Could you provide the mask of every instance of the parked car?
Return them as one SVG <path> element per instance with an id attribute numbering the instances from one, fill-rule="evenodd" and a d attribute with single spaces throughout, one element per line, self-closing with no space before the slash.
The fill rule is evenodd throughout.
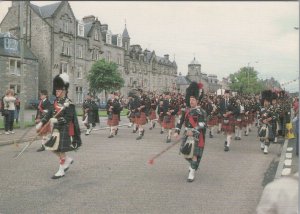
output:
<path id="1" fill-rule="evenodd" d="M 98 107 L 100 109 L 106 109 L 107 102 L 105 101 L 100 101 Z"/>

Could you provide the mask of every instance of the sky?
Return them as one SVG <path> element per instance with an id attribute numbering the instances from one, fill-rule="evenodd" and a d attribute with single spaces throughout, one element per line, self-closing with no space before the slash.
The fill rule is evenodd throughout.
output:
<path id="1" fill-rule="evenodd" d="M 108 24 L 108 28 L 115 34 L 122 33 L 126 24 L 129 35 L 131 39 L 131 44 L 139 44 L 144 49 L 154 50 L 157 56 L 169 55 L 171 60 L 175 60 L 178 67 L 178 73 L 187 74 L 189 63 L 195 58 L 201 65 L 202 72 L 208 74 L 216 74 L 219 80 L 238 71 L 241 67 L 251 66 L 259 73 L 258 77 L 264 79 L 273 77 L 280 83 L 289 83 L 283 87 L 290 92 L 299 91 L 299 29 L 294 29 L 299 26 L 299 1 L 289 1 L 209 1 L 69 1 L 75 16 L 80 21 L 84 16 L 95 15 L 102 24 Z M 11 5 L 10 1 L 0 1 L 0 20 L 1 22 Z M 53 3 L 58 1 L 32 1 L 32 3 L 40 6 Z"/>

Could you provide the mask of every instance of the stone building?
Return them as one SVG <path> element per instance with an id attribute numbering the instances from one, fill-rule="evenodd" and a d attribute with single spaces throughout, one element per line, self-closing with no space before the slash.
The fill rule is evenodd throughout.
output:
<path id="1" fill-rule="evenodd" d="M 69 97 L 77 104 L 82 103 L 84 95 L 88 92 L 89 88 L 86 76 L 93 64 L 98 60 L 103 58 L 107 61 L 114 62 L 118 65 L 118 69 L 125 82 L 125 86 L 120 90 L 122 94 L 126 96 L 130 88 L 135 87 L 142 87 L 148 90 L 157 90 L 170 87 L 174 84 L 177 73 L 177 66 L 175 62 L 171 62 L 167 54 L 163 57 L 156 56 L 154 51 L 142 50 L 139 45 L 130 45 L 130 38 L 126 26 L 122 34 L 113 34 L 108 28 L 108 24 L 101 24 L 99 20 L 93 15 L 86 16 L 81 20 L 77 20 L 68 1 L 63 1 L 43 6 L 37 6 L 25 0 L 23 8 L 24 20 L 24 28 L 23 32 L 27 46 L 31 49 L 38 59 L 39 64 L 38 83 L 40 89 L 46 89 L 52 92 L 52 80 L 56 74 L 65 72 L 69 74 L 70 78 Z M 20 1 L 12 1 L 12 5 L 0 25 L 2 31 L 10 32 L 17 37 L 20 37 L 19 26 Z"/>
<path id="2" fill-rule="evenodd" d="M 194 58 L 188 66 L 188 71 L 187 76 L 185 76 L 179 75 L 176 79 L 176 84 L 177 90 L 181 93 L 185 93 L 186 89 L 192 81 L 200 82 L 203 84 L 203 88 L 206 94 L 207 93 L 216 93 L 217 90 L 221 87 L 218 81 L 217 76 L 218 75 L 211 74 L 207 75 L 207 74 L 202 72 L 201 69 L 201 64 L 197 61 L 195 57 Z"/>
<path id="3" fill-rule="evenodd" d="M 26 45 L 24 48 L 24 54 L 23 67 L 24 77 L 23 75 L 24 88 L 21 87 L 21 60 L 20 43 L 18 39 L 14 36 L 8 32 L 6 33 L 0 33 L 0 88 L 0 96 L 4 95 L 6 90 L 10 88 L 14 89 L 15 93 L 20 94 L 21 90 L 24 92 L 24 100 L 20 101 L 26 106 L 28 105 L 27 101 L 36 98 L 38 95 L 38 63 L 37 58 Z"/>

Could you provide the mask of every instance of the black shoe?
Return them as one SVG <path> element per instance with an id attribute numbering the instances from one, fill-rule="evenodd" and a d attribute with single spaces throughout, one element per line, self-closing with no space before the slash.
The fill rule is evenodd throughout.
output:
<path id="1" fill-rule="evenodd" d="M 167 137 L 166 143 L 170 143 L 171 142 L 171 138 L 169 138 Z"/>
<path id="2" fill-rule="evenodd" d="M 240 136 L 239 138 L 238 136 L 238 140 L 241 140 Z"/>
<path id="3" fill-rule="evenodd" d="M 109 135 L 108 138 L 113 138 L 114 136 L 113 135 Z"/>
<path id="4" fill-rule="evenodd" d="M 50 178 L 54 179 L 58 179 L 64 176 L 65 175 L 60 176 L 56 176 L 54 175 Z"/>
<path id="5" fill-rule="evenodd" d="M 160 131 L 160 134 L 163 134 L 164 132 L 165 131 Z"/>
<path id="6" fill-rule="evenodd" d="M 45 147 L 43 146 L 41 146 L 38 150 L 37 148 L 37 152 L 45 151 Z"/>
<path id="7" fill-rule="evenodd" d="M 142 133 L 141 131 L 141 136 L 145 136 L 144 135 L 145 130 L 143 129 Z"/>
<path id="8" fill-rule="evenodd" d="M 115 132 L 115 135 L 119 134 L 118 133 L 118 127 Z"/>
<path id="9" fill-rule="evenodd" d="M 142 139 L 143 135 L 142 137 L 141 135 L 137 137 L 136 140 L 138 140 Z"/>
<path id="10" fill-rule="evenodd" d="M 236 140 L 238 140 L 238 137 L 233 138 Z"/>
<path id="11" fill-rule="evenodd" d="M 150 127 L 149 130 L 152 130 L 152 127 Z"/>
<path id="12" fill-rule="evenodd" d="M 229 151 L 229 147 L 226 145 L 224 149 L 225 152 Z"/>
<path id="13" fill-rule="evenodd" d="M 154 129 L 156 124 L 156 123 L 154 123 L 153 126 Z"/>
<path id="14" fill-rule="evenodd" d="M 224 146 L 227 146 L 227 141 L 225 141 L 224 144 Z"/>

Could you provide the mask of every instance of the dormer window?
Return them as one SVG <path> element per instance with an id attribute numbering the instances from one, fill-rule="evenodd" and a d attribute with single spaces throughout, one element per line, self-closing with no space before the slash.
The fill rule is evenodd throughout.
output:
<path id="1" fill-rule="evenodd" d="M 84 37 L 84 25 L 82 24 L 78 24 L 78 36 Z"/>
<path id="2" fill-rule="evenodd" d="M 118 33 L 117 40 L 117 45 L 118 47 L 122 47 L 122 36 L 119 34 Z"/>
<path id="3" fill-rule="evenodd" d="M 14 39 L 10 38 L 5 38 L 4 41 L 4 45 L 5 49 L 7 49 L 17 51 L 18 43 L 18 41 Z"/>
<path id="4" fill-rule="evenodd" d="M 111 31 L 107 31 L 106 38 L 106 43 L 108 44 L 112 44 L 112 36 Z"/>

